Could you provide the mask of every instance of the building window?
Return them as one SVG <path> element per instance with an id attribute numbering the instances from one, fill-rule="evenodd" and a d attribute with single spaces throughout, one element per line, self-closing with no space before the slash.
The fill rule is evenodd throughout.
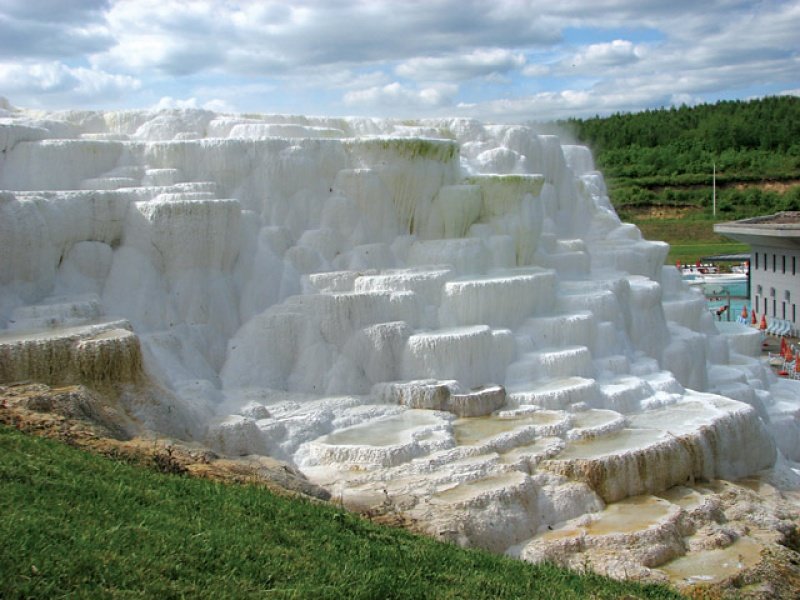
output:
<path id="1" fill-rule="evenodd" d="M 774 254 L 772 254 L 772 269 L 773 273 L 776 272 L 776 255 Z"/>
<path id="2" fill-rule="evenodd" d="M 792 306 L 792 321 L 796 323 L 796 304 L 793 303 Z"/>
<path id="3" fill-rule="evenodd" d="M 763 263 L 764 263 L 763 267 L 765 271 L 768 269 L 767 254 L 765 251 L 763 254 Z"/>
<path id="4" fill-rule="evenodd" d="M 763 299 L 763 308 L 762 312 L 765 316 L 767 312 L 767 299 L 765 296 Z"/>
<path id="5" fill-rule="evenodd" d="M 791 299 L 791 294 L 790 290 L 785 290 L 784 297 L 785 301 L 789 302 Z"/>
<path id="6" fill-rule="evenodd" d="M 786 303 L 784 302 L 782 302 L 782 319 L 786 320 Z"/>
<path id="7" fill-rule="evenodd" d="M 763 294 L 763 286 L 759 284 L 756 289 L 757 293 L 759 296 Z"/>
<path id="8" fill-rule="evenodd" d="M 754 268 L 757 269 L 759 268 L 759 256 L 758 252 L 755 252 L 754 255 L 755 260 L 755 264 Z"/>
<path id="9" fill-rule="evenodd" d="M 756 295 L 752 309 L 753 310 L 757 310 L 759 305 L 759 299 L 760 301 L 759 295 Z"/>
<path id="10" fill-rule="evenodd" d="M 775 317 L 777 316 L 776 305 L 776 300 L 777 299 L 773 298 L 772 303 L 772 316 Z"/>
<path id="11" fill-rule="evenodd" d="M 773 298 L 776 296 L 776 291 L 774 287 L 770 288 L 769 296 Z"/>
<path id="12" fill-rule="evenodd" d="M 782 273 L 786 274 L 786 256 L 784 255 L 782 255 Z"/>
<path id="13" fill-rule="evenodd" d="M 796 275 L 796 258 L 794 255 L 792 258 L 792 275 Z"/>

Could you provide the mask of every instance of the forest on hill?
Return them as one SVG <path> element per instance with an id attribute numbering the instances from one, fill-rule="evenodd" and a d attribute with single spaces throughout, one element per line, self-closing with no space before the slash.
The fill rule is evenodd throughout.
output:
<path id="1" fill-rule="evenodd" d="M 608 183 L 612 202 L 622 219 L 631 220 L 656 215 L 680 215 L 682 219 L 730 220 L 785 210 L 800 210 L 800 96 L 776 96 L 747 101 L 722 101 L 715 104 L 666 108 L 637 113 L 561 121 L 559 125 L 593 149 L 598 169 L 603 171 Z M 716 216 L 712 215 L 712 182 L 716 174 Z"/>

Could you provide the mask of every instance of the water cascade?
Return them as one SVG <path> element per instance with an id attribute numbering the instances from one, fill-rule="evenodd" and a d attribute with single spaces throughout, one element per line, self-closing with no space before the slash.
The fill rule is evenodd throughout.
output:
<path id="1" fill-rule="evenodd" d="M 431 119 L 411 123 L 372 119 L 217 114 L 200 110 L 44 113 L 9 108 L 0 115 L 0 383 L 22 380 L 148 385 L 150 402 L 129 404 L 132 414 L 157 432 L 186 436 L 230 455 L 267 454 L 291 462 L 353 509 L 398 512 L 438 538 L 514 554 L 528 560 L 557 559 L 568 563 L 592 547 L 647 548 L 624 558 L 625 575 L 651 575 L 669 561 L 703 549 L 686 537 L 721 523 L 709 503 L 714 491 L 674 487 L 749 476 L 776 465 L 785 486 L 797 486 L 800 451 L 800 382 L 778 381 L 760 357 L 759 332 L 735 323 L 718 332 L 700 294 L 685 286 L 673 267 L 664 267 L 667 244 L 644 240 L 637 228 L 619 221 L 589 151 L 523 126 L 490 125 L 467 119 Z M 721 551 L 741 537 L 735 533 L 707 550 Z M 617 514 L 627 507 L 638 514 L 635 527 Z M 616 575 L 618 562 L 596 563 L 597 568 Z"/>

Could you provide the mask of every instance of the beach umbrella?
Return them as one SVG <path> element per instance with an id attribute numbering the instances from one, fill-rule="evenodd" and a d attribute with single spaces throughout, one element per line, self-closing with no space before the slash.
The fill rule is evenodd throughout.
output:
<path id="1" fill-rule="evenodd" d="M 762 314 L 761 319 L 759 325 L 759 329 L 763 331 L 767 329 L 768 325 L 767 326 L 767 321 L 765 315 L 766 314 Z"/>
<path id="2" fill-rule="evenodd" d="M 751 309 L 751 325 L 755 326 L 757 323 L 757 315 L 755 309 L 753 309 L 755 308 Z"/>
<path id="3" fill-rule="evenodd" d="M 800 373 L 800 349 L 798 349 L 798 350 L 795 357 L 795 361 L 794 365 L 795 373 Z"/>
<path id="4" fill-rule="evenodd" d="M 742 311 L 741 314 L 741 318 L 746 320 L 748 317 L 748 311 L 746 305 L 743 305 Z"/>

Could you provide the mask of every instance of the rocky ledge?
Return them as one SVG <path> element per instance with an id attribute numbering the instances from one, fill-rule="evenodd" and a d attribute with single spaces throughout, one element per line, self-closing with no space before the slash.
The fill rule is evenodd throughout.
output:
<path id="1" fill-rule="evenodd" d="M 53 387 L 40 383 L 20 383 L 0 387 L 0 423 L 11 426 L 31 434 L 54 438 L 88 451 L 152 467 L 167 473 L 182 474 L 227 482 L 261 485 L 276 493 L 303 496 L 326 501 L 331 497 L 326 490 L 310 482 L 294 468 L 286 463 L 263 456 L 226 457 L 198 444 L 156 435 L 144 429 L 138 421 L 127 413 L 118 394 L 111 392 L 100 393 L 82 385 L 70 385 Z"/>

